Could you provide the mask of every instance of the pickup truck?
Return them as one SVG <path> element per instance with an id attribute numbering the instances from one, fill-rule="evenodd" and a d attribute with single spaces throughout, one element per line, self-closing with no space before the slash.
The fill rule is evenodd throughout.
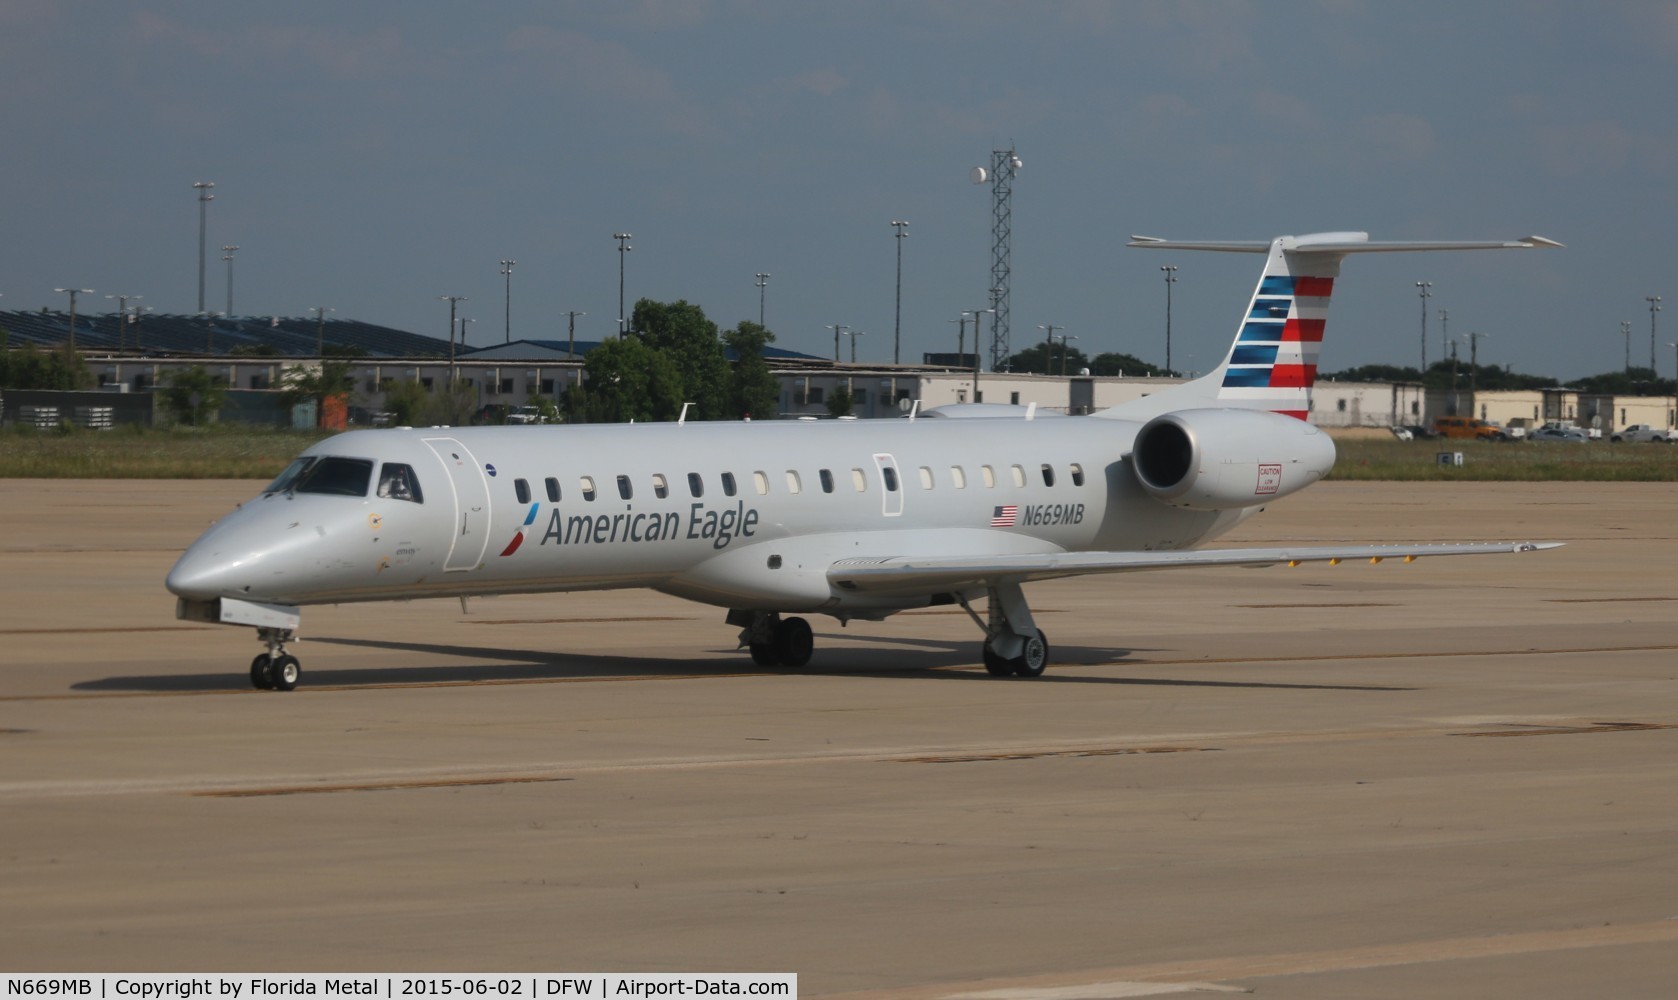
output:
<path id="1" fill-rule="evenodd" d="M 1627 441 L 1636 442 L 1648 442 L 1671 443 L 1675 440 L 1672 432 L 1645 424 L 1635 424 L 1627 427 L 1623 430 L 1612 435 L 1611 440 L 1615 442 Z"/>

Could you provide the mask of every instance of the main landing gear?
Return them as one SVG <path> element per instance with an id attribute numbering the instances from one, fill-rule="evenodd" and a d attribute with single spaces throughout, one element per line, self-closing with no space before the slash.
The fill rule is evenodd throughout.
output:
<path id="1" fill-rule="evenodd" d="M 258 628 L 258 638 L 267 644 L 269 651 L 258 655 L 251 663 L 250 677 L 254 688 L 266 690 L 291 691 L 295 689 L 300 677 L 300 664 L 297 658 L 285 652 L 284 643 L 296 638 L 290 630 Z"/>
<path id="2" fill-rule="evenodd" d="M 735 610 L 729 613 L 727 623 L 743 627 L 740 636 L 741 645 L 747 647 L 754 662 L 761 666 L 801 667 L 807 665 L 813 653 L 813 635 L 809 623 L 801 617 L 782 619 L 778 613 Z"/>
<path id="3" fill-rule="evenodd" d="M 1046 669 L 1049 649 L 1045 633 L 1035 625 L 1019 583 L 1003 583 L 988 587 L 988 620 L 981 620 L 965 598 L 958 596 L 960 604 L 988 636 L 982 648 L 983 662 L 988 672 L 995 676 L 1040 677 Z"/>

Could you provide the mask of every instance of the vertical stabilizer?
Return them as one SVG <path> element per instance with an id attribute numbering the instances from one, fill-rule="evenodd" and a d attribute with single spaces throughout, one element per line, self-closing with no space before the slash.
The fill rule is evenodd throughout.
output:
<path id="1" fill-rule="evenodd" d="M 1266 254 L 1265 265 L 1230 348 L 1219 365 L 1203 377 L 1112 408 L 1097 415 L 1142 420 L 1176 410 L 1196 408 L 1262 409 L 1308 421 L 1329 304 L 1343 258 L 1352 253 L 1441 250 L 1561 247 L 1559 243 L 1536 236 L 1510 241 L 1442 242 L 1371 242 L 1364 232 L 1335 232 L 1282 237 L 1266 242 L 1181 242 L 1134 236 L 1128 246 L 1136 247 Z"/>

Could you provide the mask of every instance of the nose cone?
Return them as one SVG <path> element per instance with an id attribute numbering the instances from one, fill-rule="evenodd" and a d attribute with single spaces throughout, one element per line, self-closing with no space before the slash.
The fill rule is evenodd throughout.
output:
<path id="1" fill-rule="evenodd" d="M 289 539 L 299 534 L 297 522 L 288 517 L 286 511 L 268 509 L 261 499 L 230 514 L 213 525 L 180 556 L 166 577 L 166 587 L 177 596 L 193 600 L 233 597 L 258 600 L 271 596 L 262 592 L 275 586 L 284 574 L 283 558 L 278 558 Z"/>
<path id="2" fill-rule="evenodd" d="M 192 600 L 208 600 L 237 592 L 238 586 L 234 579 L 234 574 L 218 553 L 207 551 L 199 544 L 194 544 L 178 559 L 166 577 L 166 586 L 174 595 Z"/>

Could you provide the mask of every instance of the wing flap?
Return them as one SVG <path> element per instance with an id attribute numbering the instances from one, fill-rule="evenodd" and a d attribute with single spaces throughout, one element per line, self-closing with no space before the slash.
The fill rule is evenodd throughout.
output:
<path id="1" fill-rule="evenodd" d="M 1496 542 L 1431 544 L 1217 549 L 1158 552 L 1073 552 L 951 557 L 856 557 L 837 560 L 827 571 L 830 584 L 849 591 L 918 593 L 984 585 L 997 580 L 1023 582 L 1081 575 L 1214 566 L 1261 566 L 1329 561 L 1402 559 L 1408 561 L 1427 556 L 1523 553 L 1559 547 L 1559 542 Z"/>

